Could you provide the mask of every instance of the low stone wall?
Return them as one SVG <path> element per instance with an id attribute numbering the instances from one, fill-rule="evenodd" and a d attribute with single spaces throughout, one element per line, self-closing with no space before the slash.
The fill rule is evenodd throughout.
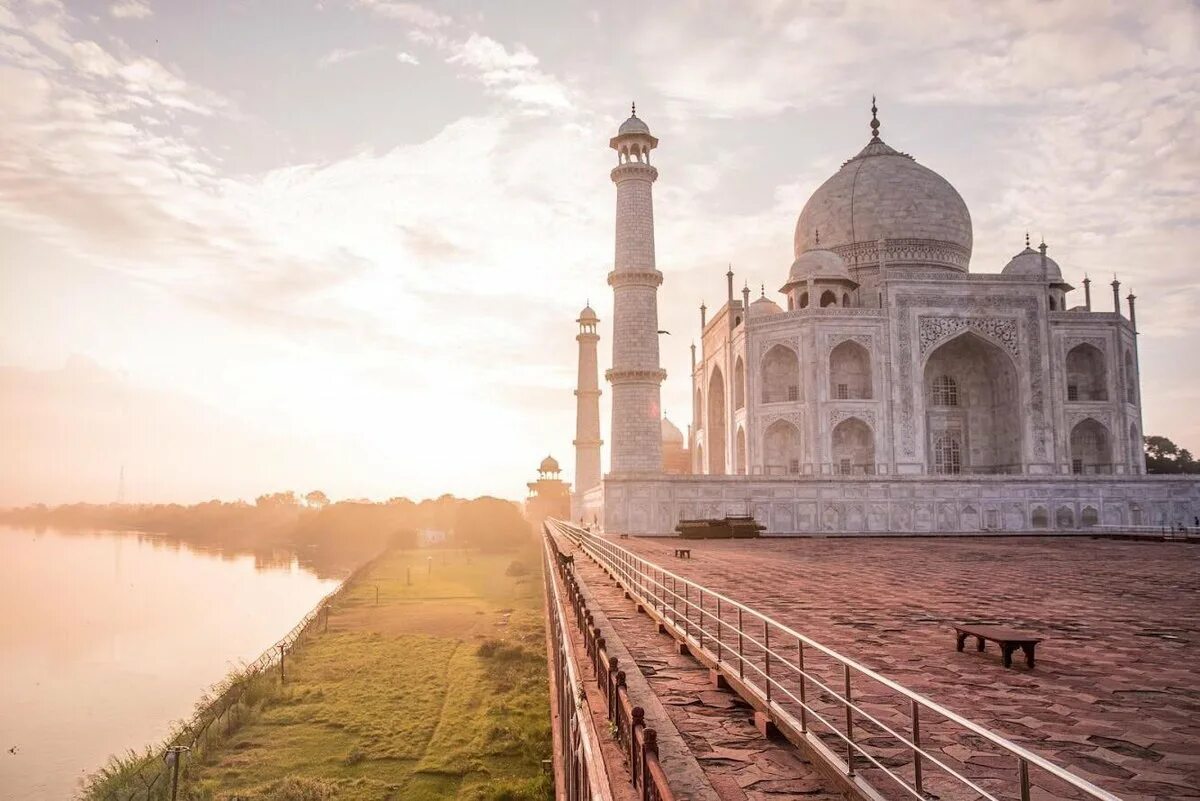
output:
<path id="1" fill-rule="evenodd" d="M 934 479 L 926 477 L 854 477 L 824 478 L 704 476 L 665 476 L 657 477 L 606 477 L 603 483 L 603 525 L 606 531 L 634 534 L 670 535 L 680 519 L 752 514 L 771 534 L 838 533 L 947 533 L 1085 531 L 1094 526 L 1192 526 L 1200 512 L 1200 478 L 1179 476 L 1046 477 L 1035 476 L 958 477 Z"/>

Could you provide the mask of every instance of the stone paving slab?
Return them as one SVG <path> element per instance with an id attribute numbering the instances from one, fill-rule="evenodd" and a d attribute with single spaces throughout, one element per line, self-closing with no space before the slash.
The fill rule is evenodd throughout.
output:
<path id="1" fill-rule="evenodd" d="M 635 604 L 624 597 L 624 592 L 592 561 L 581 555 L 575 559 L 576 573 L 639 668 L 722 801 L 780 801 L 798 797 L 815 801 L 845 801 L 841 794 L 828 790 L 821 775 L 789 742 L 764 738 L 755 726 L 752 708 L 731 691 L 712 688 L 707 668 L 687 654 L 678 654 L 673 637 L 658 633 L 657 625 L 649 616 L 637 612 Z"/>
<path id="2" fill-rule="evenodd" d="M 1064 765 L 1090 781 L 1126 799 L 1200 799 L 1200 547 L 1188 544 L 1049 538 L 970 538 L 782 539 L 690 541 L 692 560 L 673 559 L 674 539 L 627 539 L 619 543 L 662 565 L 756 609 L 1023 746 Z M 983 622 L 1036 632 L 1047 639 L 1037 648 L 1037 666 L 1030 671 L 1018 653 L 1012 669 L 1003 668 L 995 644 L 978 654 L 970 641 L 964 653 L 955 651 L 954 622 Z M 985 777 L 995 756 L 970 743 L 942 749 L 956 762 Z M 1035 789 L 1035 797 L 1066 795 L 1052 780 Z"/>

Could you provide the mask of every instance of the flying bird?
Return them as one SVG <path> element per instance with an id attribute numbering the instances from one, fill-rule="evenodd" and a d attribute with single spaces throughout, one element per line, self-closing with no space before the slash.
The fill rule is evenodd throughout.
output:
<path id="1" fill-rule="evenodd" d="M 665 334 L 670 335 L 670 332 L 665 330 L 659 330 L 658 329 L 657 334 Z"/>

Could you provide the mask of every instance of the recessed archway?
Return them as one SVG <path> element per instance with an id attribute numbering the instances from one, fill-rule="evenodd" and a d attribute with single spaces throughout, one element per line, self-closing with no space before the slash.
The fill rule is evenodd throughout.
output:
<path id="1" fill-rule="evenodd" d="M 1104 354 L 1092 344 L 1083 343 L 1076 346 L 1069 351 L 1066 358 L 1067 401 L 1107 401 L 1107 381 Z"/>
<path id="2" fill-rule="evenodd" d="M 860 344 L 852 340 L 846 340 L 831 350 L 829 362 L 830 399 L 870 399 L 872 395 L 872 378 L 869 352 Z"/>
<path id="3" fill-rule="evenodd" d="M 1092 418 L 1087 418 L 1078 423 L 1072 430 L 1070 436 L 1070 445 L 1072 472 L 1078 474 L 1112 473 L 1112 453 L 1109 432 L 1104 425 Z"/>
<path id="4" fill-rule="evenodd" d="M 744 428 L 739 426 L 736 433 L 735 454 L 735 470 L 737 475 L 746 475 L 746 470 L 747 457 L 746 448 L 746 440 Z"/>
<path id="5" fill-rule="evenodd" d="M 831 290 L 825 290 L 821 296 L 819 305 L 822 307 L 837 306 L 838 302 L 837 294 Z"/>
<path id="6" fill-rule="evenodd" d="M 726 410 L 724 379 L 719 367 L 713 370 L 709 381 L 706 431 L 708 444 L 709 466 L 708 473 L 715 475 L 725 474 Z"/>
<path id="7" fill-rule="evenodd" d="M 934 473 L 1001 473 L 1022 472 L 1022 433 L 1019 382 L 1015 365 L 1011 357 L 997 345 L 968 330 L 942 345 L 931 353 L 925 365 L 923 385 L 927 430 L 927 469 Z"/>
<path id="8" fill-rule="evenodd" d="M 762 390 L 764 403 L 774 403 L 800 400 L 800 377 L 799 360 L 795 351 L 785 345 L 777 344 L 770 348 L 764 356 L 762 364 Z"/>
<path id="9" fill-rule="evenodd" d="M 1137 404 L 1137 378 L 1132 355 L 1130 351 L 1126 350 L 1124 354 L 1124 374 L 1126 401 L 1131 404 Z"/>
<path id="10" fill-rule="evenodd" d="M 763 442 L 763 462 L 765 472 L 770 475 L 796 474 L 800 472 L 800 463 L 802 447 L 802 440 L 800 430 L 787 420 L 780 419 L 772 423 L 765 432 Z"/>
<path id="11" fill-rule="evenodd" d="M 845 475 L 856 474 L 873 474 L 875 470 L 875 459 L 874 436 L 869 426 L 860 419 L 852 417 L 840 422 L 833 430 L 831 436 L 831 453 L 835 472 Z"/>

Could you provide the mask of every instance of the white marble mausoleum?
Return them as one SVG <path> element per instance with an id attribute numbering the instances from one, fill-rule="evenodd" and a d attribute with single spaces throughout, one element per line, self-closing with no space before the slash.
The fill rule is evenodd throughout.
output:
<path id="1" fill-rule="evenodd" d="M 1190 524 L 1200 512 L 1200 482 L 1184 477 L 1145 476 L 1135 300 L 1129 293 L 1125 315 L 1115 277 L 1111 299 L 1094 298 L 1086 277 L 1081 299 L 1043 243 L 1035 248 L 1028 241 L 998 272 L 971 272 L 972 222 L 963 198 L 944 177 L 884 143 L 873 106 L 870 140 L 813 193 L 798 217 L 790 268 L 780 270 L 778 296 L 735 290 L 733 272 L 727 273 L 726 302 L 711 314 L 702 305 L 700 347 L 690 366 L 693 407 L 688 439 L 692 475 L 668 475 L 663 472 L 657 294 L 663 276 L 656 268 L 651 187 L 659 175 L 649 158 L 659 141 L 634 113 L 609 143 L 618 154 L 615 262 L 607 280 L 613 289 L 612 364 L 606 374 L 613 394 L 610 471 L 601 478 L 596 353 L 597 321 L 590 307 L 581 314 L 579 412 L 575 516 L 626 533 L 670 533 L 679 519 L 751 513 L 773 533 L 942 532 L 1076 530 L 1102 525 Z"/>

